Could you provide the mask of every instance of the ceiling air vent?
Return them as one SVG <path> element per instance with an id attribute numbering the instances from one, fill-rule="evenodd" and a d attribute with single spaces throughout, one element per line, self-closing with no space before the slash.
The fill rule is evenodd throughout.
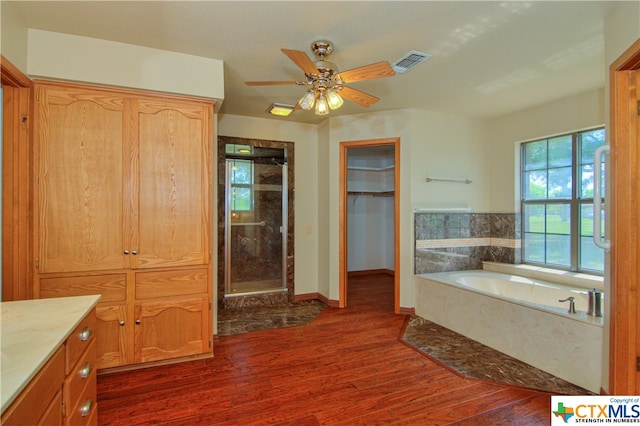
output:
<path id="1" fill-rule="evenodd" d="M 392 64 L 392 68 L 398 73 L 404 73 L 408 71 L 420 63 L 431 57 L 432 55 L 426 53 L 415 51 L 411 51 L 396 61 Z"/>

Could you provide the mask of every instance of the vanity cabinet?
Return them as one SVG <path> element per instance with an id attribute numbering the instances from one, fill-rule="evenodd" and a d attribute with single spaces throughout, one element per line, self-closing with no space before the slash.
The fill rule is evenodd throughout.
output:
<path id="1" fill-rule="evenodd" d="M 46 81 L 35 81 L 35 168 L 36 180 L 34 238 L 36 297 L 44 298 L 91 294 L 103 295 L 97 310 L 99 337 L 96 348 L 99 368 L 108 368 L 137 363 L 212 353 L 212 269 L 211 240 L 213 102 L 166 95 Z"/>
<path id="2" fill-rule="evenodd" d="M 65 349 L 63 345 L 58 349 L 15 401 L 2 415 L 2 426 L 17 426 L 43 424 L 62 425 L 62 385 L 65 378 Z"/>
<path id="3" fill-rule="evenodd" d="M 9 311 L 3 314 L 2 330 L 3 362 L 2 382 L 9 390 L 2 390 L 3 406 L 8 401 L 12 401 L 2 413 L 1 424 L 6 426 L 41 425 L 57 425 L 74 426 L 97 425 L 96 356 L 96 317 L 95 306 L 98 296 L 91 296 L 80 299 L 68 298 L 51 300 L 51 306 L 44 301 L 21 301 L 2 308 Z M 17 393 L 31 373 L 34 377 Z M 56 323 L 52 325 L 41 323 L 44 318 Z M 44 361 L 41 367 L 34 371 L 40 360 Z M 30 332 L 36 340 L 28 341 Z M 45 358 L 49 351 L 54 352 Z M 28 345 L 29 349 L 20 347 Z"/>

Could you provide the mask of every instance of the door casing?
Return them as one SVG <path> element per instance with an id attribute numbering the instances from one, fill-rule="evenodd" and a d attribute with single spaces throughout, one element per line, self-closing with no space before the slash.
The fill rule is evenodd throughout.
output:
<path id="1" fill-rule="evenodd" d="M 640 352 L 640 328 L 639 322 L 640 303 L 638 277 L 640 270 L 640 250 L 638 243 L 640 236 L 640 151 L 639 147 L 640 125 L 639 113 L 640 89 L 640 38 L 610 66 L 610 123 L 609 136 L 611 148 L 610 161 L 611 170 L 610 175 L 610 231 L 612 244 L 610 258 L 610 299 L 609 383 L 608 393 L 614 395 L 640 395 L 640 375 L 638 363 Z"/>
<path id="2" fill-rule="evenodd" d="M 400 254 L 399 243 L 400 217 L 399 213 L 400 199 L 400 138 L 386 138 L 340 142 L 339 212 L 339 308 L 347 307 L 348 266 L 347 257 L 348 249 L 347 206 L 348 190 L 347 149 L 356 148 L 391 145 L 394 145 L 394 310 L 396 314 L 401 314 L 400 301 Z"/>

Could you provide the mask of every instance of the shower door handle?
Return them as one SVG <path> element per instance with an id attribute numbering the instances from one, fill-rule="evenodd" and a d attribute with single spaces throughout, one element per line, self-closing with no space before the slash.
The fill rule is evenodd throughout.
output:
<path id="1" fill-rule="evenodd" d="M 602 179 L 601 167 L 602 165 L 602 154 L 610 152 L 610 145 L 602 145 L 595 150 L 594 155 L 594 193 L 593 198 L 594 202 L 593 211 L 594 209 L 593 220 L 593 241 L 596 246 L 608 252 L 611 246 L 610 241 L 602 239 L 601 231 L 602 223 L 602 199 L 601 195 Z"/>

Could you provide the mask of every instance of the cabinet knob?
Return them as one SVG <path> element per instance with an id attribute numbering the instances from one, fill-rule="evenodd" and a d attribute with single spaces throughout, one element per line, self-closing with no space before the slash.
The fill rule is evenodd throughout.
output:
<path id="1" fill-rule="evenodd" d="M 134 255 L 137 255 L 138 254 L 137 250 L 132 250 L 132 252 L 130 252 Z"/>
<path id="2" fill-rule="evenodd" d="M 90 414 L 93 403 L 92 399 L 88 399 L 79 408 L 81 416 L 84 417 L 88 416 Z"/>
<path id="3" fill-rule="evenodd" d="M 119 325 L 122 326 L 126 325 L 125 324 L 125 322 L 126 321 L 123 320 L 119 321 Z"/>
<path id="4" fill-rule="evenodd" d="M 129 250 L 126 250 L 125 248 L 124 253 L 126 255 L 130 254 L 129 253 Z"/>
<path id="5" fill-rule="evenodd" d="M 136 321 L 135 319 L 135 324 L 137 324 L 137 325 L 141 324 L 141 320 L 137 319 Z"/>
<path id="6" fill-rule="evenodd" d="M 79 337 L 81 341 L 85 341 L 89 340 L 92 334 L 91 328 L 89 327 L 85 327 L 80 334 Z"/>
<path id="7" fill-rule="evenodd" d="M 88 362 L 86 363 L 85 363 L 79 371 L 79 374 L 82 379 L 84 379 L 88 378 L 92 370 L 92 367 L 90 363 Z"/>

